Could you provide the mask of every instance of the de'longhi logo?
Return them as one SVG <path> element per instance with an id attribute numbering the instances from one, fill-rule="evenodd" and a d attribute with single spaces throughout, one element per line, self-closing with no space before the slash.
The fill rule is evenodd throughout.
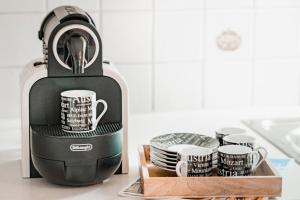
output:
<path id="1" fill-rule="evenodd" d="M 91 144 L 71 144 L 70 146 L 70 150 L 73 151 L 91 151 L 93 147 L 93 145 Z"/>

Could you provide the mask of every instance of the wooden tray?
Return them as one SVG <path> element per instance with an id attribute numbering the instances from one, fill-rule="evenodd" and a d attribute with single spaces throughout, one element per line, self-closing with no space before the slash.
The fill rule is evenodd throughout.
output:
<path id="1" fill-rule="evenodd" d="M 138 147 L 139 155 L 139 166 L 141 179 L 144 192 L 144 197 L 176 197 L 197 198 L 220 197 L 231 197 L 231 199 L 235 199 L 235 197 L 247 197 L 257 199 L 261 199 L 264 197 L 277 197 L 281 196 L 282 188 L 282 179 L 274 169 L 269 161 L 267 160 L 262 163 L 257 170 L 255 176 L 224 177 L 215 176 L 209 177 L 177 177 L 175 172 L 171 172 L 159 169 L 151 164 L 150 159 L 150 145 L 143 145 Z"/>

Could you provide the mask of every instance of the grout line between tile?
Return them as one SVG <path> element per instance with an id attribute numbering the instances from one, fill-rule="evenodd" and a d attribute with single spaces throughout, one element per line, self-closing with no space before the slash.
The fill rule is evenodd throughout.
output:
<path id="1" fill-rule="evenodd" d="M 180 11 L 184 11 L 211 10 L 225 10 L 223 11 L 230 10 L 238 10 L 251 9 L 250 7 L 246 7 L 226 8 L 207 8 L 205 4 L 205 7 L 203 8 L 187 9 L 159 9 L 155 11 L 164 12 L 164 11 L 168 12 L 175 11 L 173 12 Z M 35 14 L 48 12 L 49 6 L 49 0 L 46 0 L 45 9 L 47 10 L 43 11 L 36 11 L 38 10 L 30 11 L 0 11 L 0 15 L 17 14 Z M 103 12 L 131 12 L 152 11 L 152 9 L 103 9 L 102 7 L 99 9 L 91 10 L 87 10 L 85 11 L 92 12 L 99 12 L 100 10 Z M 265 9 L 269 10 L 276 9 L 298 9 L 299 7 L 300 6 L 290 7 L 292 6 L 273 7 L 257 7 L 257 5 L 255 9 L 260 10 L 260 9 L 264 10 Z"/>
<path id="2" fill-rule="evenodd" d="M 49 10 L 47 3 L 45 6 L 45 11 L 0 11 L 0 16 L 3 15 L 17 15 L 32 14 L 44 14 L 50 12 L 52 9 Z M 99 10 L 85 10 L 90 13 L 91 12 L 99 12 Z"/>
<path id="3" fill-rule="evenodd" d="M 46 7 L 46 12 L 47 14 L 50 10 L 49 11 L 50 7 L 49 9 L 50 2 L 49 1 L 51 0 L 46 0 L 45 3 L 46 1 L 45 9 Z M 53 10 L 52 8 L 51 10 Z"/>
<path id="4" fill-rule="evenodd" d="M 176 64 L 191 63 L 189 64 L 196 63 L 202 63 L 203 61 L 203 59 L 198 59 L 200 60 L 177 60 L 159 61 L 155 61 L 154 64 Z M 260 61 L 291 61 L 295 60 L 296 61 L 300 59 L 297 57 L 287 57 L 285 58 L 257 58 L 253 60 Z M 134 65 L 152 64 L 152 61 L 146 61 L 136 62 L 134 61 L 130 62 L 124 61 L 126 62 L 120 61 L 114 61 L 115 64 L 125 64 L 130 65 L 128 64 Z M 211 59 L 205 58 L 206 63 L 208 61 L 228 62 L 233 60 L 231 59 Z M 253 59 L 251 55 L 251 58 L 247 59 L 236 59 L 233 61 L 244 62 L 252 62 Z"/>
<path id="5" fill-rule="evenodd" d="M 206 43 L 206 19 L 207 9 L 206 11 L 207 4 L 206 0 L 204 0 L 203 20 L 203 36 L 202 53 L 203 58 L 202 61 L 202 71 L 201 77 L 202 79 L 201 84 L 202 82 L 201 91 L 201 106 L 203 110 L 205 107 L 205 84 L 206 62 L 206 47 L 205 49 Z"/>
<path id="6" fill-rule="evenodd" d="M 190 63 L 198 63 L 202 61 L 202 59 L 200 60 L 188 60 L 172 61 L 159 61 L 153 62 L 155 64 L 175 64 Z M 114 61 L 115 65 L 116 63 L 121 64 L 130 64 L 134 65 L 143 64 L 152 64 L 152 61 L 152 60 L 150 61 L 146 61 L 136 62 L 134 61 L 130 62 Z"/>
<path id="7" fill-rule="evenodd" d="M 189 9 L 160 9 L 155 11 L 162 12 L 170 12 L 175 11 L 173 12 L 182 11 L 195 11 L 200 10 L 198 11 L 205 10 L 222 10 L 226 11 L 235 10 L 248 10 L 252 8 L 244 7 L 237 8 L 239 7 L 236 8 L 209 8 Z M 107 12 L 139 12 L 146 11 L 150 12 L 153 10 L 149 9 L 107 9 L 99 8 L 101 9 L 91 10 L 85 10 L 88 12 L 100 12 L 98 11 Z M 0 11 L 0 15 L 20 14 L 38 14 L 48 12 L 49 7 L 48 4 L 49 0 L 45 1 L 47 2 L 45 6 L 46 11 Z M 296 9 L 300 8 L 297 6 L 295 7 L 283 6 L 281 7 L 256 7 L 257 10 L 263 10 L 268 9 L 266 10 L 281 9 Z"/>
<path id="8" fill-rule="evenodd" d="M 150 9 L 128 9 L 124 10 L 126 9 L 115 10 L 111 9 L 112 10 L 106 9 L 102 9 L 103 12 L 106 13 L 104 12 L 111 13 L 125 13 L 130 12 L 128 13 L 137 12 L 152 12 L 152 10 Z"/>
<path id="9" fill-rule="evenodd" d="M 180 64 L 185 63 L 198 63 L 202 61 L 202 59 L 197 59 L 199 60 L 173 60 L 159 61 L 155 61 L 155 64 L 171 64 L 182 63 Z"/>
<path id="10" fill-rule="evenodd" d="M 153 6 L 155 6 L 155 3 L 151 3 L 153 4 L 151 9 L 105 9 L 102 11 L 107 12 L 141 12 L 146 11 L 150 12 L 154 10 L 153 9 L 158 12 L 170 12 L 187 11 L 199 11 L 203 10 L 203 8 L 195 9 L 155 9 Z"/>
<path id="11" fill-rule="evenodd" d="M 297 105 L 300 105 L 300 87 L 298 89 L 298 101 Z M 298 68 L 297 74 L 298 72 L 298 84 L 300 85 L 300 75 L 299 77 L 300 73 Z"/>
<path id="12" fill-rule="evenodd" d="M 23 69 L 23 66 L 21 65 L 12 65 L 10 66 L 0 66 L 0 70 L 3 69 Z"/>
<path id="13" fill-rule="evenodd" d="M 155 21 L 156 23 L 155 16 L 156 12 L 155 5 L 155 0 L 152 0 L 152 51 L 152 58 L 151 63 L 152 67 L 151 82 L 152 80 L 151 87 L 152 87 L 151 90 L 151 111 L 153 112 L 157 111 L 156 110 L 155 102 L 156 104 L 155 97 L 155 79 L 155 59 Z"/>
<path id="14" fill-rule="evenodd" d="M 47 10 L 45 11 L 16 11 L 4 12 L 0 12 L 0 15 L 16 15 L 31 14 L 45 14 L 43 13 L 47 12 Z"/>
<path id="15" fill-rule="evenodd" d="M 252 70 L 251 74 L 252 72 L 251 77 L 252 77 L 251 84 L 251 93 L 250 106 L 254 106 L 255 102 L 255 86 L 256 68 L 255 60 L 256 58 L 256 22 L 257 18 L 256 13 L 256 0 L 253 0 L 253 15 L 252 32 L 253 36 L 252 41 Z"/>
<path id="16" fill-rule="evenodd" d="M 44 3 L 45 1 L 45 11 L 48 12 L 49 6 L 49 0 L 45 0 Z"/>

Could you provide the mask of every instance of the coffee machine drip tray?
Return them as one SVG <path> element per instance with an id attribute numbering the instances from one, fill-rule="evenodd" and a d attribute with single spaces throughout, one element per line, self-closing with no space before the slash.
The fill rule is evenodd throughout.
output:
<path id="1" fill-rule="evenodd" d="M 54 183 L 66 185 L 76 185 L 80 186 L 84 185 L 88 185 L 101 182 L 114 174 L 121 164 L 122 150 L 122 137 L 123 129 L 121 123 L 116 122 L 114 123 L 106 123 L 97 125 L 96 131 L 72 133 L 62 131 L 60 125 L 31 125 L 30 143 L 31 145 L 31 155 L 33 164 L 40 175 L 49 181 Z"/>
<path id="2" fill-rule="evenodd" d="M 42 135 L 43 136 L 64 137 L 69 138 L 67 137 L 74 138 L 81 138 L 99 136 L 107 134 L 111 134 L 121 129 L 122 128 L 122 124 L 117 122 L 116 123 L 112 123 L 98 124 L 96 130 L 87 132 L 66 132 L 61 129 L 61 125 L 31 125 L 32 130 L 38 134 Z"/>

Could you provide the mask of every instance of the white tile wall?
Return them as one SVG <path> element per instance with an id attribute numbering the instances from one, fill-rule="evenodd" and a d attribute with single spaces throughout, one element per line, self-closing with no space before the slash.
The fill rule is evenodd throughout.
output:
<path id="1" fill-rule="evenodd" d="M 256 0 L 256 7 L 261 8 L 282 8 L 286 7 L 288 8 L 299 7 L 300 5 L 300 1 L 298 0 Z"/>
<path id="2" fill-rule="evenodd" d="M 98 0 L 63 0 L 48 0 L 47 6 L 48 10 L 51 10 L 59 6 L 64 5 L 74 5 L 79 7 L 87 11 L 99 11 L 99 9 L 100 1 Z"/>
<path id="3" fill-rule="evenodd" d="M 130 102 L 129 100 L 130 112 L 133 113 L 140 113 L 151 112 L 152 106 L 152 66 L 148 64 L 141 65 L 137 64 L 126 65 L 118 64 L 116 66 L 122 75 L 123 75 L 127 82 L 129 88 Z"/>
<path id="4" fill-rule="evenodd" d="M 199 9 L 203 9 L 205 6 L 205 1 L 203 0 L 154 0 L 155 9 L 158 10 L 188 10 Z"/>
<path id="5" fill-rule="evenodd" d="M 205 65 L 204 102 L 204 106 L 210 108 L 218 108 L 250 106 L 251 105 L 252 85 L 252 63 L 244 61 L 207 61 Z"/>
<path id="6" fill-rule="evenodd" d="M 7 13 L 26 12 L 42 12 L 46 10 L 46 3 L 45 1 L 37 0 L 28 0 L 24 1 L 20 0 L 10 0 L 6 1 L 1 1 L 0 6 L 0 12 Z"/>
<path id="7" fill-rule="evenodd" d="M 255 68 L 256 74 L 254 86 L 255 96 L 254 100 L 256 105 L 265 106 L 274 106 L 278 105 L 282 106 L 287 105 L 299 105 L 300 79 L 299 80 L 300 68 L 299 69 L 300 64 L 299 59 L 295 60 L 260 60 L 256 61 Z"/>
<path id="8" fill-rule="evenodd" d="M 155 13 L 154 41 L 155 62 L 176 61 L 191 61 L 189 60 L 197 61 L 201 60 L 203 53 L 203 14 L 203 10 L 194 11 L 192 10 L 188 11 L 159 11 Z"/>
<path id="9" fill-rule="evenodd" d="M 102 2 L 103 8 L 105 10 L 148 10 L 152 9 L 152 0 L 103 0 L 103 4 Z"/>
<path id="10" fill-rule="evenodd" d="M 276 58 L 293 58 L 299 56 L 299 38 L 300 34 L 299 29 L 299 8 L 275 8 L 273 9 L 257 9 L 256 14 L 256 42 L 255 44 L 256 48 L 255 50 L 257 58 L 265 58 L 269 59 Z"/>
<path id="11" fill-rule="evenodd" d="M 163 111 L 186 110 L 194 110 L 202 108 L 202 92 L 201 94 L 202 86 L 202 63 L 170 63 L 166 64 L 155 64 L 155 78 L 154 82 L 155 88 L 154 87 L 155 103 L 155 111 Z"/>
<path id="12" fill-rule="evenodd" d="M 218 8 L 225 9 L 240 8 L 238 9 L 245 8 L 252 8 L 254 5 L 254 1 L 252 0 L 222 0 L 208 0 L 207 2 L 206 0 L 207 8 Z M 259 1 L 261 0 L 257 0 Z"/>
<path id="13" fill-rule="evenodd" d="M 206 108 L 216 108 L 250 106 L 287 105 L 299 105 L 300 87 L 299 67 L 300 53 L 300 0 L 294 0 L 87 0 L 83 1 L 77 0 L 12 0 L 0 2 L 0 91 L 8 97 L 0 101 L 0 118 L 8 116 L 14 117 L 19 115 L 18 92 L 18 75 L 22 67 L 31 60 L 42 56 L 41 43 L 37 38 L 37 34 L 41 21 L 48 11 L 59 5 L 71 4 L 81 7 L 89 12 L 94 19 L 100 33 L 103 43 L 104 57 L 113 61 L 127 80 L 130 90 L 130 112 L 136 113 L 159 111 L 192 110 Z M 228 51 L 220 50 L 216 44 L 216 39 L 219 34 L 227 30 L 235 31 L 241 38 L 241 47 L 234 51 Z"/>
<path id="14" fill-rule="evenodd" d="M 137 11 L 133 12 L 103 12 L 103 36 L 102 40 L 103 42 L 103 47 L 104 57 L 108 58 L 116 62 L 127 62 L 132 63 L 151 62 L 152 56 L 152 16 L 151 12 L 147 11 Z"/>
<path id="15" fill-rule="evenodd" d="M 7 117 L 5 118 L 10 118 L 15 117 L 20 115 L 20 102 L 19 81 L 19 76 L 21 72 L 20 68 L 11 67 L 5 68 L 1 67 L 3 68 L 0 68 L 0 82 L 1 80 L 0 89 L 1 93 L 2 93 L 0 102 L 0 118 Z"/>
<path id="16" fill-rule="evenodd" d="M 0 38 L 0 66 L 21 66 L 27 63 L 33 58 L 42 57 L 42 44 L 38 37 L 38 31 L 40 27 L 41 22 L 45 14 L 36 14 L 2 14 L 0 17 L 1 37 Z"/>

